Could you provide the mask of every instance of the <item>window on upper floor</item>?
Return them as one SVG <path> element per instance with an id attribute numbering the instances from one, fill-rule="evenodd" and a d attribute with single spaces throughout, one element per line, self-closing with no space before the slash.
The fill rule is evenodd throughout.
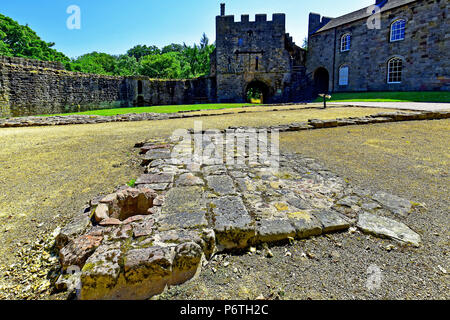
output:
<path id="1" fill-rule="evenodd" d="M 394 21 L 391 25 L 390 41 L 392 42 L 404 40 L 405 38 L 405 34 L 406 22 L 404 19 L 401 19 Z"/>
<path id="2" fill-rule="evenodd" d="M 346 34 L 341 37 L 341 52 L 349 51 L 351 46 L 351 36 L 350 34 Z"/>
<path id="3" fill-rule="evenodd" d="M 347 86 L 349 82 L 349 67 L 345 65 L 339 68 L 339 85 L 342 86 Z"/>
<path id="4" fill-rule="evenodd" d="M 398 58 L 393 58 L 388 61 L 388 78 L 387 80 L 389 84 L 401 83 L 402 81 L 403 63 L 402 59 Z"/>

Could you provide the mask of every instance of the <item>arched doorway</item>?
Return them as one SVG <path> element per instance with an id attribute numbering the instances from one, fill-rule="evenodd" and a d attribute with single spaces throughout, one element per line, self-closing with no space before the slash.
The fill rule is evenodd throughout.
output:
<path id="1" fill-rule="evenodd" d="M 247 102 L 256 103 L 267 103 L 270 98 L 270 90 L 268 86 L 263 82 L 262 81 L 254 80 L 247 85 L 245 91 L 245 98 Z"/>
<path id="2" fill-rule="evenodd" d="M 321 67 L 314 72 L 314 79 L 315 89 L 317 94 L 328 93 L 329 93 L 329 74 L 328 72 L 325 68 Z"/>

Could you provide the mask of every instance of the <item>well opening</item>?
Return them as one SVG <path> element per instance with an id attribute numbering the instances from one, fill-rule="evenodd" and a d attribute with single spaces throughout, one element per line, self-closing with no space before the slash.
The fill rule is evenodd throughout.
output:
<path id="1" fill-rule="evenodd" d="M 134 216 L 147 215 L 152 214 L 153 203 L 157 196 L 157 195 L 152 189 L 139 189 L 129 188 L 110 195 L 101 200 L 100 203 L 95 212 L 96 220 L 100 222 L 105 219 L 117 219 L 121 221 L 124 221 Z"/>

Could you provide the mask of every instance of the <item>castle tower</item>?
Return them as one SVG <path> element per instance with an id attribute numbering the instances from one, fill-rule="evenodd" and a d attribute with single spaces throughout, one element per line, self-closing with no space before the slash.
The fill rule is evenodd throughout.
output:
<path id="1" fill-rule="evenodd" d="M 288 50 L 296 47 L 291 38 L 286 35 L 286 19 L 285 14 L 272 14 L 272 20 L 268 20 L 266 14 L 257 14 L 254 21 L 250 21 L 249 15 L 242 15 L 240 21 L 235 21 L 234 15 L 225 15 L 225 6 L 221 6 L 221 15 L 216 17 L 216 51 L 214 59 L 216 65 L 215 72 L 217 79 L 217 94 L 219 102 L 247 102 L 247 92 L 250 87 L 255 87 L 263 93 L 263 99 L 265 103 L 278 102 L 285 100 L 286 88 L 290 82 L 294 63 L 293 58 Z"/>

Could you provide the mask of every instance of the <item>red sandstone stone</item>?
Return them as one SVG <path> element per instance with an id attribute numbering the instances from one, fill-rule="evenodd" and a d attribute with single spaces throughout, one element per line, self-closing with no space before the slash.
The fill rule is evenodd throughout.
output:
<path id="1" fill-rule="evenodd" d="M 123 223 L 120 220 L 112 218 L 110 218 L 102 220 L 99 224 L 102 226 L 109 226 L 120 225 Z"/>

